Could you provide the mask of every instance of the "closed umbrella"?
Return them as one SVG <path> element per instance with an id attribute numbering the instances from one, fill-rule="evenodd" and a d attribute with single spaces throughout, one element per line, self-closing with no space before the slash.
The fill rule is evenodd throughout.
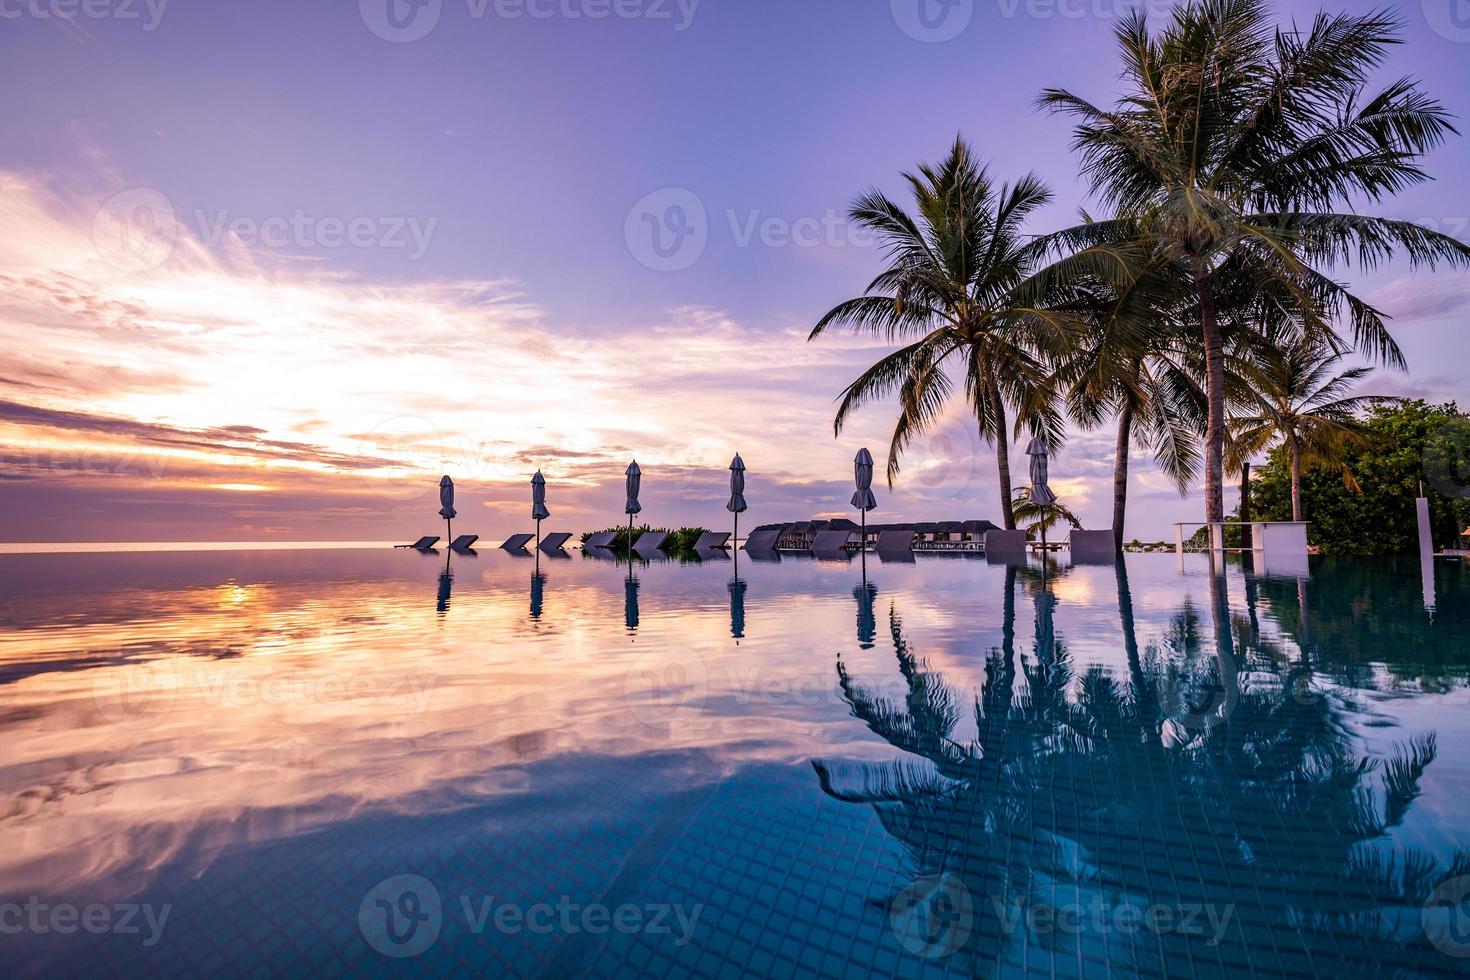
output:
<path id="1" fill-rule="evenodd" d="M 851 505 L 860 510 L 862 531 L 861 541 L 864 558 L 866 550 L 866 511 L 876 508 L 876 499 L 871 489 L 874 470 L 874 461 L 868 449 L 863 447 L 856 455 L 854 462 L 855 484 L 856 489 L 851 499 Z"/>
<path id="2" fill-rule="evenodd" d="M 546 491 L 545 486 L 545 480 L 539 469 L 532 478 L 532 517 L 536 522 L 536 536 L 538 552 L 540 545 L 540 522 L 551 516 L 545 502 Z"/>
<path id="3" fill-rule="evenodd" d="M 1035 506 L 1045 508 L 1056 502 L 1056 497 L 1047 484 L 1048 474 L 1048 448 L 1043 438 L 1036 436 L 1029 443 L 1026 452 L 1030 457 L 1031 501 Z M 1046 543 L 1046 514 L 1041 515 L 1041 535 L 1043 550 Z"/>
<path id="4" fill-rule="evenodd" d="M 630 464 L 626 471 L 626 497 L 625 512 L 629 517 L 629 527 L 627 541 L 627 547 L 631 553 L 633 542 L 632 534 L 633 522 L 633 516 L 641 512 L 641 506 L 638 500 L 641 483 L 641 470 L 635 459 Z"/>
<path id="5" fill-rule="evenodd" d="M 444 475 L 441 479 L 439 487 L 439 495 L 441 506 L 439 513 L 446 521 L 446 535 L 452 541 L 452 519 L 457 516 L 454 506 L 454 485 L 449 475 Z"/>
<path id="6" fill-rule="evenodd" d="M 737 452 L 729 467 L 730 473 L 730 487 L 731 495 L 726 509 L 734 515 L 733 547 L 738 552 L 739 545 L 738 532 L 738 520 L 739 514 L 747 510 L 747 504 L 743 496 L 745 488 L 745 465 Z"/>

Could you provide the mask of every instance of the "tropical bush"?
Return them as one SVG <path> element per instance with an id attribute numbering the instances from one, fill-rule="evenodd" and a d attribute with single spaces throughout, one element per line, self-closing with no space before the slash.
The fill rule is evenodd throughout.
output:
<path id="1" fill-rule="evenodd" d="M 1309 467 L 1302 475 L 1302 495 L 1309 538 L 1324 554 L 1381 555 L 1412 551 L 1417 547 L 1417 523 L 1414 499 L 1422 492 L 1429 501 L 1433 537 L 1436 548 L 1455 547 L 1458 533 L 1470 525 L 1470 420 L 1453 402 L 1433 407 L 1420 399 L 1371 408 L 1364 420 L 1365 445 L 1343 447 L 1337 465 Z M 1291 465 L 1284 447 L 1275 448 L 1259 471 L 1253 490 L 1254 517 L 1261 520 L 1291 520 Z"/>

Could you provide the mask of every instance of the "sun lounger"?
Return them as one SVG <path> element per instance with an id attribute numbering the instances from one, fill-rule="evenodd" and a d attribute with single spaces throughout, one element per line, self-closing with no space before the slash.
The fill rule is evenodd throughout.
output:
<path id="1" fill-rule="evenodd" d="M 887 530 L 879 533 L 876 549 L 880 556 L 888 556 L 904 554 L 913 554 L 914 532 L 910 530 Z"/>
<path id="2" fill-rule="evenodd" d="M 437 536 L 424 536 L 411 544 L 403 545 L 396 545 L 395 548 L 404 548 L 422 551 L 430 550 L 441 539 Z"/>
<path id="3" fill-rule="evenodd" d="M 561 550 L 566 543 L 571 537 L 571 533 L 561 532 L 556 532 L 543 537 L 539 546 L 541 551 L 547 553 L 555 552 Z"/>
<path id="4" fill-rule="evenodd" d="M 755 552 L 773 551 L 781 533 L 780 527 L 754 531 L 745 540 L 744 548 L 748 551 Z"/>
<path id="5" fill-rule="evenodd" d="M 507 539 L 501 546 L 501 549 L 512 552 L 525 550 L 525 546 L 534 538 L 534 534 L 516 534 Z"/>
<path id="6" fill-rule="evenodd" d="M 479 535 L 467 534 L 456 537 L 448 546 L 455 551 L 470 551 L 475 542 L 478 540 Z"/>
<path id="7" fill-rule="evenodd" d="M 726 547 L 730 537 L 730 532 L 705 532 L 699 537 L 694 546 L 696 550 L 717 549 L 722 549 Z"/>
<path id="8" fill-rule="evenodd" d="M 842 557 L 846 555 L 846 546 L 857 532 L 846 529 L 825 529 L 817 532 L 814 538 L 811 549 L 814 555 L 821 557 Z"/>
<path id="9" fill-rule="evenodd" d="M 634 551 L 644 558 L 651 558 L 661 554 L 661 550 L 668 537 L 667 533 L 663 532 L 647 531 L 639 536 L 634 546 Z"/>
<path id="10" fill-rule="evenodd" d="M 584 544 L 584 548 L 606 548 L 610 547 L 617 537 L 617 532 L 604 531 L 591 534 Z"/>
<path id="11" fill-rule="evenodd" d="M 603 560 L 617 560 L 618 556 L 611 548 L 603 547 L 595 547 L 584 545 L 582 551 L 583 556 Z"/>
<path id="12" fill-rule="evenodd" d="M 1071 559 L 1075 563 L 1100 563 L 1107 564 L 1115 562 L 1118 554 L 1115 533 L 1111 530 L 1081 530 L 1073 529 L 1070 534 L 1068 545 Z"/>

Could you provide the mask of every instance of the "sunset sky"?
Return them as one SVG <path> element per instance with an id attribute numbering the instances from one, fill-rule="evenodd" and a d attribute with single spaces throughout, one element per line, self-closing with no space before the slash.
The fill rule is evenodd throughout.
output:
<path id="1" fill-rule="evenodd" d="M 807 344 L 809 327 L 833 303 L 862 291 L 881 256 L 842 220 L 849 200 L 872 184 L 901 195 L 900 172 L 939 155 L 961 131 L 1006 179 L 1034 169 L 1057 191 L 1034 231 L 1067 223 L 1088 200 L 1076 176 L 1067 123 L 1032 109 L 1043 86 L 1064 86 L 1109 102 L 1117 86 L 1111 34 L 1122 0 L 743 0 L 261 0 L 229 4 L 193 0 L 0 0 L 0 79 L 8 96 L 0 156 L 0 541 L 382 539 L 436 532 L 438 475 L 449 472 L 460 487 L 460 529 L 495 539 L 529 527 L 529 476 L 546 473 L 553 528 L 583 531 L 622 521 L 622 470 L 635 455 L 644 471 L 644 520 L 725 527 L 728 461 L 739 450 L 748 465 L 750 511 L 741 524 L 847 513 L 853 452 L 867 444 L 882 464 L 891 412 L 876 406 L 834 440 L 833 397 L 885 348 L 843 337 Z M 1377 373 L 1364 390 L 1470 403 L 1470 275 L 1415 275 L 1397 267 L 1340 274 L 1392 317 L 1411 371 Z M 960 414 L 919 445 L 873 519 L 999 518 L 993 455 Z M 1470 114 L 1470 19 L 1454 16 L 1458 0 L 1417 0 L 1402 7 L 1405 40 L 1384 78 L 1413 73 L 1460 117 Z M 1438 178 L 1374 210 L 1470 237 L 1470 141 L 1457 137 L 1427 161 Z M 1109 521 L 1113 435 L 1079 432 L 1053 464 L 1054 488 L 1093 527 Z M 1165 538 L 1170 521 L 1201 519 L 1201 495 L 1182 500 L 1138 453 L 1128 535 Z M 1281 5 L 1305 19 L 1317 4 Z"/>

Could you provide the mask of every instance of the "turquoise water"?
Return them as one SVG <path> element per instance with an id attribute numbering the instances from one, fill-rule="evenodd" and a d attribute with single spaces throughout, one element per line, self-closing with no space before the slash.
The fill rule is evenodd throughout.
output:
<path id="1" fill-rule="evenodd" d="M 999 565 L 960 556 L 904 564 L 749 560 L 628 566 L 584 557 L 432 556 L 382 550 L 0 555 L 0 940 L 9 973 L 31 976 L 504 974 L 522 976 L 1367 976 L 1462 975 L 1470 957 L 1470 577 L 1462 563 L 1441 562 L 1429 612 L 1416 565 L 1313 560 L 1310 578 L 1263 578 L 1237 561 L 1215 576 L 1202 556 L 1130 555 L 1125 566 Z"/>

